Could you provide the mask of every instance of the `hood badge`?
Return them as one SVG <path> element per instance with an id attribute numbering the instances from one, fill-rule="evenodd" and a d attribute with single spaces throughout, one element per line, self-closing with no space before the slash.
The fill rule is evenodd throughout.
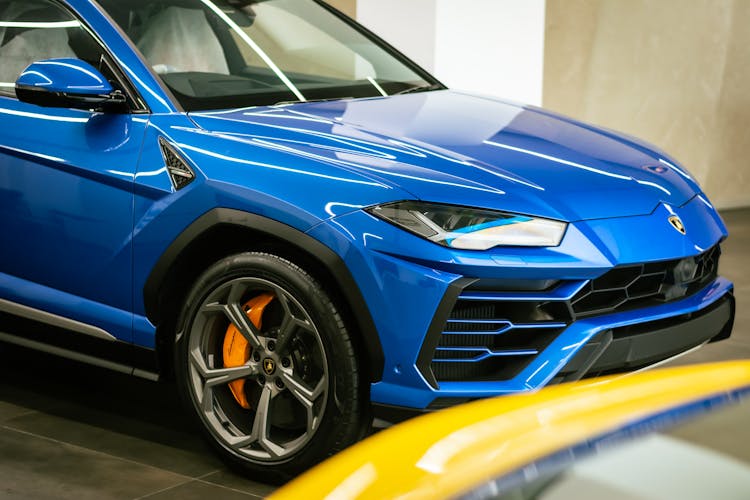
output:
<path id="1" fill-rule="evenodd" d="M 669 169 L 665 166 L 661 165 L 647 165 L 643 167 L 645 169 L 659 174 L 663 174 L 667 173 Z"/>
<path id="2" fill-rule="evenodd" d="M 673 228 L 679 232 L 684 235 L 686 235 L 686 229 L 680 217 L 676 215 L 673 215 L 668 218 L 669 223 L 673 226 Z"/>

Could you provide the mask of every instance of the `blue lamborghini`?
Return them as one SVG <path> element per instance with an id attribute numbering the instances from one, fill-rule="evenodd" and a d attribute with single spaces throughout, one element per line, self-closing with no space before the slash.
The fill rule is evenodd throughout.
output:
<path id="1" fill-rule="evenodd" d="M 720 244 L 728 232 L 691 174 L 668 155 L 643 142 L 539 109 L 451 90 L 368 31 L 319 0 L 0 0 L 0 340 L 153 379 L 172 378 L 189 411 L 224 459 L 264 478 L 287 478 L 362 437 L 377 417 L 390 422 L 477 398 L 537 389 L 548 384 L 644 368 L 731 334 L 734 313 L 733 284 L 718 275 Z"/>

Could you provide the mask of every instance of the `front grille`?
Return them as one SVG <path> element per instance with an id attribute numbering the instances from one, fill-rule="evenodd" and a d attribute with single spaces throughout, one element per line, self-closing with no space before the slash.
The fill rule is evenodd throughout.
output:
<path id="1" fill-rule="evenodd" d="M 449 330 L 443 333 L 434 354 L 431 366 L 434 375 L 438 381 L 481 381 L 510 379 L 516 375 L 555 338 L 568 324 L 562 323 L 510 324 L 506 322 L 501 329 L 491 333 L 473 332 L 455 333 Z"/>
<path id="2" fill-rule="evenodd" d="M 595 316 L 639 308 L 647 307 L 689 296 L 703 288 L 707 284 L 717 277 L 720 249 L 718 245 L 700 255 L 683 259 L 619 267 L 613 269 L 602 276 L 590 281 L 571 301 L 572 312 L 576 318 Z"/>
<path id="3" fill-rule="evenodd" d="M 587 281 L 570 281 L 555 283 L 553 289 L 534 291 L 489 291 L 483 286 L 475 284 L 464 288 L 458 296 L 436 342 L 430 345 L 431 356 L 421 368 L 423 372 L 429 367 L 435 382 L 502 381 L 514 378 L 560 334 L 577 319 L 641 308 L 681 299 L 697 292 L 717 277 L 720 250 L 718 245 L 700 255 L 683 259 L 616 267 L 598 278 Z"/>

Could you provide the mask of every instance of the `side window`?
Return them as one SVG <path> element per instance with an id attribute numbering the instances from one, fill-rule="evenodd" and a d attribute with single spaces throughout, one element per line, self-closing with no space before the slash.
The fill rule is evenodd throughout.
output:
<path id="1" fill-rule="evenodd" d="M 48 0 L 0 0 L 0 94 L 15 96 L 15 82 L 24 69 L 36 61 L 55 58 L 76 58 L 84 60 L 101 70 L 108 78 L 113 77 L 112 73 L 104 62 L 104 51 L 96 40 L 92 37 L 75 17 L 56 3 Z"/>

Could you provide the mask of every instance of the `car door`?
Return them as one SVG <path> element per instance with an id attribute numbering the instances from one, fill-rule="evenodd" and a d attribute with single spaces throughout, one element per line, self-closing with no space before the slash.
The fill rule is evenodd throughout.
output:
<path id="1" fill-rule="evenodd" d="M 133 185 L 136 166 L 148 116 L 114 64 L 103 45 L 62 3 L 50 0 L 0 0 L 0 332 L 21 336 L 41 335 L 42 342 L 62 345 L 80 335 L 107 341 L 132 341 L 132 265 Z M 13 82 L 32 61 L 59 57 L 74 57 L 88 61 L 127 94 L 133 112 L 116 114 L 41 107 L 16 100 Z M 38 328 L 38 322 L 54 328 Z"/>

